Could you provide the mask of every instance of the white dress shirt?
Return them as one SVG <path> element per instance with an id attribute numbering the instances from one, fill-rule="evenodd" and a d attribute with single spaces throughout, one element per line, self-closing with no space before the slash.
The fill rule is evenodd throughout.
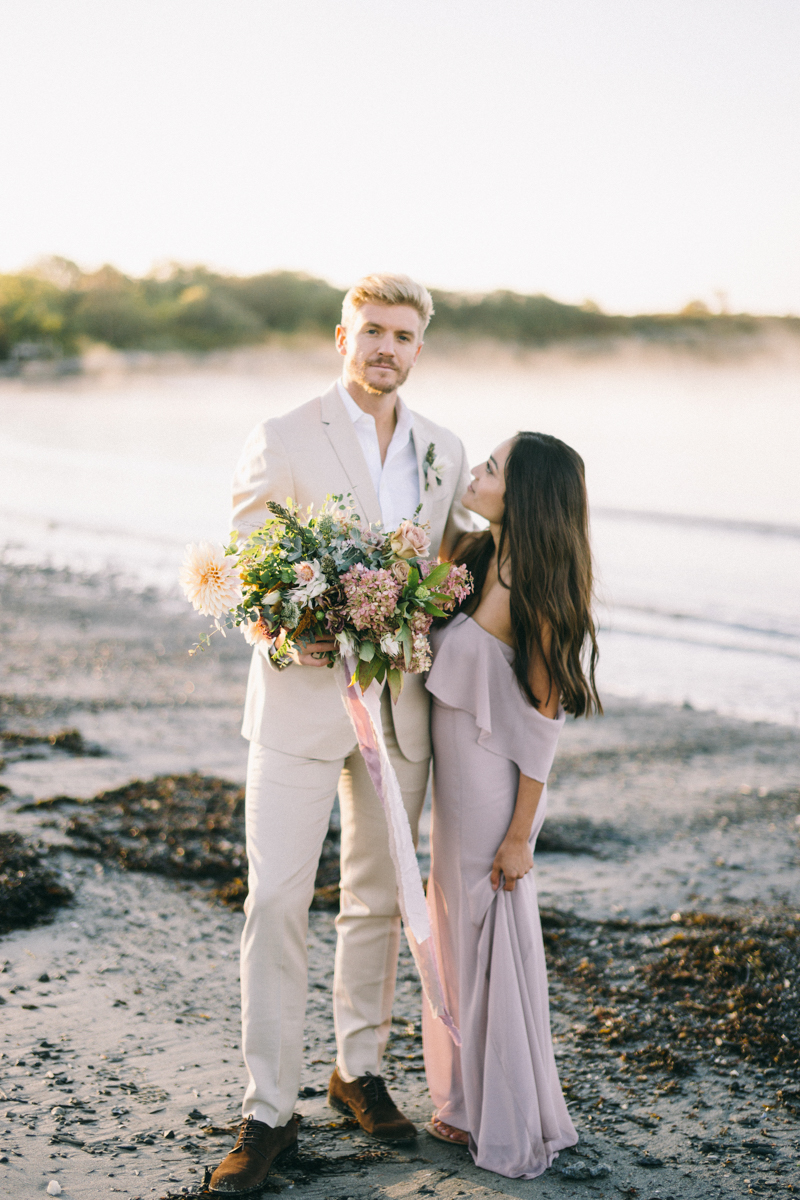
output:
<path id="1" fill-rule="evenodd" d="M 358 407 L 340 379 L 337 383 L 339 395 L 352 422 L 366 461 L 380 505 L 384 529 L 393 530 L 404 520 L 412 517 L 420 501 L 419 476 L 413 433 L 412 415 L 398 395 L 396 405 L 397 424 L 382 465 L 375 418 Z"/>

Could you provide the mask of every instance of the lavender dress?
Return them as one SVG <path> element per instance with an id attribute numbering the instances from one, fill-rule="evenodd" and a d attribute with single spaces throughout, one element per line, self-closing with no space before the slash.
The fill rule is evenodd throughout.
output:
<path id="1" fill-rule="evenodd" d="M 423 1004 L 423 1035 L 426 1072 L 431 1095 L 440 1119 L 470 1133 L 469 1148 L 477 1166 L 514 1178 L 535 1178 L 550 1166 L 559 1151 L 579 1141 L 561 1091 L 551 1041 L 546 970 L 534 871 L 524 876 L 513 892 L 493 891 L 490 880 L 492 861 L 512 819 L 520 774 L 545 782 L 565 718 L 563 708 L 552 721 L 527 704 L 513 674 L 513 650 L 462 613 L 433 635 L 434 662 L 426 685 L 433 698 L 434 787 L 431 872 L 428 888 L 428 902 L 448 1006 L 462 1034 L 461 1050 Z M 546 814 L 547 791 L 544 787 L 529 842 L 533 848 Z"/>

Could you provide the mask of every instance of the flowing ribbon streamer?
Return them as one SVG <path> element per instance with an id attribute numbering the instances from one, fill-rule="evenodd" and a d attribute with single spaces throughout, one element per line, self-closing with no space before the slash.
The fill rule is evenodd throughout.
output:
<path id="1" fill-rule="evenodd" d="M 461 1046 L 460 1033 L 446 1005 L 426 901 L 408 817 L 404 806 L 398 780 L 389 758 L 383 735 L 380 707 L 380 689 L 374 681 L 362 695 L 360 685 L 352 682 L 356 664 L 349 656 L 344 659 L 346 679 L 337 671 L 344 702 L 352 722 L 363 758 L 387 819 L 389 847 L 396 874 L 399 904 L 406 937 L 420 976 L 424 992 L 434 1016 L 442 1021 L 456 1045 Z"/>

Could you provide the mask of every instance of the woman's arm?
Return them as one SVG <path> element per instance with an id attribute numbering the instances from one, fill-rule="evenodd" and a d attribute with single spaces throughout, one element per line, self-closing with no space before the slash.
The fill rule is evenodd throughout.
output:
<path id="1" fill-rule="evenodd" d="M 552 631 L 548 622 L 543 622 L 541 632 L 544 655 L 536 651 L 531 657 L 528 673 L 529 682 L 534 695 L 539 702 L 538 711 L 544 716 L 550 719 L 555 719 L 558 713 L 560 698 L 547 665 L 549 659 L 552 636 Z"/>
<path id="2" fill-rule="evenodd" d="M 517 881 L 533 868 L 533 858 L 529 843 L 530 835 L 544 784 L 521 773 L 514 813 L 507 832 L 497 852 L 492 866 L 491 877 L 492 886 L 495 891 L 500 887 L 501 874 L 504 879 L 504 890 L 513 891 Z"/>

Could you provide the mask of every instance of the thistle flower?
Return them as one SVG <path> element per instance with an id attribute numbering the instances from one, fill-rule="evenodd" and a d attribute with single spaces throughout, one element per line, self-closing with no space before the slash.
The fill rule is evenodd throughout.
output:
<path id="1" fill-rule="evenodd" d="M 315 561 L 302 561 L 293 565 L 297 582 L 296 586 L 288 592 L 288 598 L 292 601 L 301 605 L 306 605 L 314 598 L 325 592 L 330 585 L 319 563 Z"/>
<path id="2" fill-rule="evenodd" d="M 241 599 L 241 585 L 235 560 L 226 557 L 222 547 L 206 542 L 198 544 L 188 544 L 180 570 L 179 579 L 184 593 L 195 609 L 203 615 L 217 618 L 237 605 Z"/>
<path id="3" fill-rule="evenodd" d="M 339 646 L 340 652 L 343 656 L 348 655 L 353 658 L 358 658 L 359 644 L 355 636 L 348 631 L 344 630 L 339 632 L 335 636 Z"/>
<path id="4" fill-rule="evenodd" d="M 380 649 L 388 656 L 393 659 L 397 658 L 402 652 L 402 647 L 400 642 L 395 633 L 387 633 L 382 636 L 380 640 Z"/>

